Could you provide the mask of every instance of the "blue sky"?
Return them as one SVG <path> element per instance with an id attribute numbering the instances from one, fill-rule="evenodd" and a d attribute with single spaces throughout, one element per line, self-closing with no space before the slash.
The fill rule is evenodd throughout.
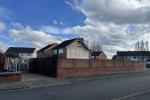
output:
<path id="1" fill-rule="evenodd" d="M 150 42 L 147 37 L 150 37 L 150 22 L 149 18 L 150 14 L 150 1 L 144 0 L 85 0 L 0 0 L 0 46 L 3 52 L 10 46 L 27 47 L 35 47 L 39 49 L 51 43 L 60 43 L 65 40 L 68 39 L 76 38 L 80 36 L 87 40 L 94 40 L 102 44 L 104 51 L 109 58 L 116 54 L 116 51 L 134 50 L 134 46 L 137 41 L 141 41 L 142 40 Z"/>
<path id="2" fill-rule="evenodd" d="M 12 24 L 11 24 L 12 22 L 16 23 L 16 22 L 21 24 L 24 27 L 28 25 L 28 26 L 32 27 L 32 29 L 36 30 L 40 30 L 40 27 L 44 25 L 45 26 L 49 26 L 56 27 L 60 29 L 62 29 L 68 27 L 73 27 L 77 25 L 84 25 L 84 19 L 86 18 L 84 14 L 80 12 L 74 11 L 69 5 L 65 3 L 65 0 L 25 0 L 6 0 L 8 1 L 1 0 L 0 3 L 0 7 L 1 7 L 6 11 L 5 15 L 8 17 L 2 16 L 1 15 L 0 20 L 6 24 L 7 28 L 3 33 L 7 37 L 9 37 L 9 32 L 6 30 L 11 29 L 13 29 L 14 28 Z M 0 37 L 1 42 L 5 43 L 9 45 L 18 46 L 31 46 L 26 44 L 27 43 L 19 42 L 15 43 L 10 40 Z M 78 37 L 78 35 L 67 34 L 67 35 L 48 33 L 51 34 L 53 36 L 57 36 L 70 39 L 71 38 Z M 57 24 L 54 24 L 53 21 L 57 20 Z M 59 24 L 61 21 L 64 25 Z M 8 14 L 7 12 L 8 10 Z"/>

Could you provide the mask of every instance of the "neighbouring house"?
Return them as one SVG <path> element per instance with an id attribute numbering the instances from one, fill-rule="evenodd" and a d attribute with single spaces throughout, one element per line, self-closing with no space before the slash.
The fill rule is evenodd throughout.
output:
<path id="1" fill-rule="evenodd" d="M 120 60 L 124 60 L 137 61 L 141 61 L 150 60 L 150 51 L 117 51 L 117 59 Z"/>
<path id="2" fill-rule="evenodd" d="M 38 51 L 37 52 L 37 57 L 40 58 L 51 56 L 52 56 L 52 49 L 56 47 L 57 45 L 57 43 L 53 43 L 55 44 L 51 44 L 44 47 Z"/>
<path id="3" fill-rule="evenodd" d="M 32 48 L 22 47 L 9 47 L 5 53 L 5 55 L 10 54 L 14 54 L 19 56 L 20 58 L 25 59 L 36 58 L 37 57 L 36 48 Z M 13 58 L 12 57 L 12 59 L 13 59 Z"/>
<path id="4" fill-rule="evenodd" d="M 58 45 L 54 48 L 53 49 L 53 55 L 57 55 L 55 54 L 59 55 L 60 58 L 65 58 L 69 59 L 67 58 L 76 59 L 90 59 L 91 57 L 91 51 L 83 41 L 83 38 L 77 38 L 73 39 L 64 41 Z"/>
<path id="5" fill-rule="evenodd" d="M 106 54 L 102 51 L 100 52 L 92 52 L 92 59 L 105 59 L 106 61 L 107 57 Z"/>
<path id="6" fill-rule="evenodd" d="M 114 55 L 112 58 L 112 60 L 117 60 L 117 55 Z"/>

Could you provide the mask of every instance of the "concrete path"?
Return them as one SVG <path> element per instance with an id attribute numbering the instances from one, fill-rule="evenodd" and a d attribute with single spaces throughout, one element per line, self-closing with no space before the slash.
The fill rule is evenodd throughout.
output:
<path id="1" fill-rule="evenodd" d="M 48 78 L 44 80 L 34 81 L 29 81 L 13 82 L 8 82 L 0 83 L 0 91 L 12 90 L 17 89 L 33 88 L 42 87 L 52 86 L 59 85 L 69 84 L 83 82 L 90 81 L 94 81 L 106 79 L 111 79 L 115 78 L 128 77 L 138 76 L 145 75 L 150 75 L 150 69 L 146 69 L 148 70 L 144 72 L 135 73 L 131 73 L 117 74 L 100 75 L 92 76 L 77 77 L 69 78 L 50 78 L 50 79 Z"/>
<path id="2" fill-rule="evenodd" d="M 39 74 L 33 73 L 22 73 L 21 76 L 21 81 L 36 81 L 49 79 L 55 78 L 53 77 L 47 76 Z"/>

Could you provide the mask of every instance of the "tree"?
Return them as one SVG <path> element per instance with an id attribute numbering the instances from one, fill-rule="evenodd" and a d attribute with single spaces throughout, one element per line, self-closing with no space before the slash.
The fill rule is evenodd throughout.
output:
<path id="1" fill-rule="evenodd" d="M 93 40 L 92 41 L 86 40 L 84 40 L 84 42 L 89 48 L 92 52 L 96 52 L 103 51 L 102 45 L 100 43 Z"/>
<path id="2" fill-rule="evenodd" d="M 149 51 L 148 41 L 147 40 L 144 45 L 144 41 L 142 39 L 141 42 L 137 41 L 137 43 L 135 45 L 135 51 Z"/>

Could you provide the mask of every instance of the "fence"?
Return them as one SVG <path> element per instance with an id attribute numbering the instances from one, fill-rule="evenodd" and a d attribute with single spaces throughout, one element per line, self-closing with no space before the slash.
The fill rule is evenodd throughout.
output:
<path id="1" fill-rule="evenodd" d="M 30 61 L 29 66 L 29 73 L 37 73 L 41 74 L 48 75 L 56 77 L 56 68 L 57 58 L 55 57 L 48 57 L 46 58 L 40 58 L 30 59 L 29 63 Z"/>
<path id="2" fill-rule="evenodd" d="M 146 69 L 145 62 L 126 61 L 110 60 L 96 60 L 88 59 L 90 60 L 84 59 L 58 59 L 57 68 L 57 76 L 58 78 L 63 77 L 67 77 L 84 76 L 92 75 L 107 74 L 122 73 L 126 73 L 137 72 L 146 71 Z"/>

